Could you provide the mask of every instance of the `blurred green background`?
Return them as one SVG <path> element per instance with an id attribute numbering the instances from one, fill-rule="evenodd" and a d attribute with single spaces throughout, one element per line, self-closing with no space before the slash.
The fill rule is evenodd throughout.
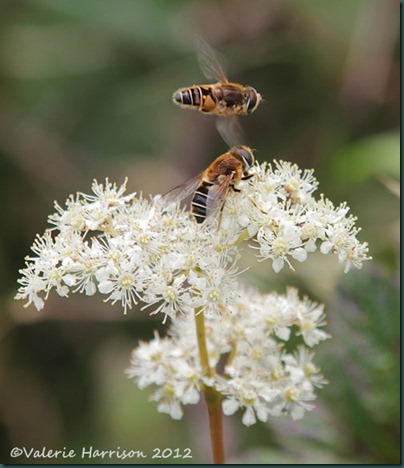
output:
<path id="1" fill-rule="evenodd" d="M 0 247 L 1 310 L 0 321 L 0 462 L 26 462 L 26 458 L 10 459 L 11 447 L 83 448 L 142 450 L 150 454 L 154 448 L 192 448 L 192 463 L 210 463 L 211 458 L 204 405 L 187 408 L 184 420 L 178 423 L 156 412 L 155 403 L 147 403 L 148 391 L 141 392 L 123 375 L 138 339 L 148 340 L 160 323 L 136 309 L 124 317 L 120 308 L 104 304 L 99 296 L 60 298 L 52 296 L 41 313 L 14 301 L 18 272 L 37 232 L 43 233 L 55 199 L 63 204 L 68 195 L 77 191 L 89 192 L 93 178 L 122 182 L 127 176 L 129 192 L 162 193 L 206 167 L 215 157 L 227 150 L 211 117 L 178 108 L 170 100 L 175 88 L 205 82 L 196 60 L 193 34 L 200 34 L 225 57 L 230 79 L 251 85 L 264 95 L 265 103 L 251 116 L 241 119 L 248 144 L 255 148 L 258 161 L 281 159 L 296 162 L 301 168 L 314 168 L 320 188 L 336 205 L 346 200 L 362 229 L 359 239 L 369 242 L 372 259 L 360 272 L 343 273 L 335 258 L 315 254 L 294 272 L 284 270 L 276 276 L 268 262 L 258 264 L 246 248 L 244 263 L 254 265 L 245 280 L 265 290 L 283 292 L 289 283 L 327 306 L 328 330 L 334 337 L 319 347 L 316 360 L 330 384 L 318 393 L 317 407 L 300 422 L 277 418 L 250 428 L 242 427 L 239 416 L 224 419 L 228 462 L 243 463 L 335 464 L 399 463 L 399 189 L 399 0 L 77 0 L 0 0 L 0 201 L 3 212 Z M 76 463 L 115 463 L 117 459 L 76 459 Z M 177 463 L 182 460 L 149 460 L 145 462 Z"/>

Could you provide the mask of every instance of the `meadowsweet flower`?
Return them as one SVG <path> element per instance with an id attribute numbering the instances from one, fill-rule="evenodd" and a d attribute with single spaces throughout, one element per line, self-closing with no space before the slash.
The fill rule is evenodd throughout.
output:
<path id="1" fill-rule="evenodd" d="M 242 239 L 251 239 L 261 260 L 270 260 L 274 271 L 278 272 L 286 265 L 293 269 L 292 262 L 304 262 L 309 254 L 318 248 L 323 254 L 336 253 L 346 272 L 352 267 L 360 268 L 367 258 L 368 246 L 357 239 L 359 229 L 355 227 L 356 218 L 348 214 L 349 208 L 343 203 L 338 208 L 322 196 L 317 201 L 312 195 L 318 185 L 311 171 L 302 171 L 295 165 L 279 161 L 274 168 L 266 163 L 254 166 L 255 177 L 243 183 L 243 193 L 232 193 L 225 204 L 220 222 L 197 224 L 189 214 L 175 206 L 168 207 L 159 202 L 159 196 L 147 200 L 140 194 L 125 195 L 126 181 L 119 187 L 106 180 L 105 184 L 93 183 L 93 195 L 79 194 L 68 198 L 65 208 L 55 204 L 56 212 L 48 218 L 52 227 L 36 239 L 32 248 L 34 255 L 26 258 L 26 267 L 21 272 L 20 286 L 16 299 L 26 299 L 40 310 L 52 289 L 65 298 L 73 291 L 92 295 L 97 291 L 113 304 L 119 302 L 125 313 L 140 301 L 152 313 L 162 313 L 165 319 L 198 307 L 206 313 L 219 313 L 223 306 L 231 306 L 237 299 L 239 246 Z"/>
<path id="2" fill-rule="evenodd" d="M 271 413 L 274 415 L 285 413 L 290 414 L 293 420 L 297 420 L 303 418 L 305 412 L 310 411 L 314 408 L 314 404 L 308 403 L 315 399 L 315 395 L 307 389 L 292 384 L 284 388 L 284 389 L 281 395 L 282 402 L 276 407 L 275 412 Z"/>
<path id="3" fill-rule="evenodd" d="M 300 231 L 294 224 L 289 223 L 285 223 L 281 226 L 279 222 L 277 229 L 273 231 L 266 229 L 261 229 L 258 233 L 257 240 L 260 244 L 260 255 L 262 259 L 272 258 L 272 267 L 277 274 L 284 266 L 285 261 L 293 270 L 293 268 L 288 259 L 289 256 L 301 262 L 307 259 L 307 252 L 303 247 Z"/>
<path id="4" fill-rule="evenodd" d="M 287 413 L 296 420 L 312 409 L 316 389 L 327 383 L 313 362 L 314 354 L 311 349 L 330 336 L 323 330 L 325 319 L 323 307 L 299 296 L 295 289 L 289 287 L 286 294 L 261 294 L 255 289 L 246 290 L 240 284 L 240 245 L 243 240 L 256 249 L 258 260 L 270 261 L 276 274 L 286 265 L 293 269 L 297 262 L 304 262 L 309 254 L 317 250 L 324 254 L 335 254 L 346 272 L 353 267 L 360 268 L 367 259 L 368 246 L 357 239 L 358 230 L 345 202 L 337 207 L 321 195 L 317 201 L 313 195 L 318 185 L 311 171 L 301 171 L 296 165 L 280 162 L 253 166 L 254 177 L 240 184 L 241 192 L 230 193 L 219 219 L 199 225 L 189 213 L 175 205 L 165 206 L 158 196 L 148 199 L 139 194 L 125 194 L 126 182 L 120 187 L 106 180 L 105 184 L 94 182 L 91 195 L 79 193 L 68 198 L 63 209 L 58 203 L 49 219 L 51 227 L 36 239 L 32 247 L 33 255 L 26 258 L 26 266 L 21 272 L 17 297 L 41 310 L 52 290 L 66 298 L 70 293 L 100 294 L 106 302 L 119 303 L 125 313 L 136 305 L 152 314 L 161 314 L 163 322 L 170 317 L 171 325 L 167 337 L 156 336 L 148 343 L 141 343 L 133 352 L 128 375 L 139 387 L 152 389 L 151 399 L 157 403 L 157 409 L 175 419 L 183 417 L 183 406 L 198 403 L 202 389 L 207 388 L 221 396 L 223 413 L 230 415 L 240 410 L 243 423 L 248 425 Z M 202 314 L 205 321 L 206 353 L 210 371 L 201 368 L 195 321 L 197 314 Z M 300 343 L 295 351 L 286 352 L 285 342 Z"/>
<path id="5" fill-rule="evenodd" d="M 364 261 L 368 260 L 367 254 L 368 248 L 367 243 L 361 244 L 356 237 L 359 231 L 355 226 L 356 217 L 348 216 L 349 207 L 344 203 L 337 207 L 321 195 L 319 201 L 314 198 L 313 193 L 316 189 L 318 184 L 314 178 L 312 171 L 302 171 L 290 163 L 281 162 L 275 164 L 275 169 L 265 163 L 261 165 L 256 165 L 253 170 L 256 175 L 244 188 L 245 193 L 256 203 L 243 204 L 247 212 L 243 214 L 255 224 L 254 228 L 259 256 L 262 260 L 271 259 L 274 272 L 279 272 L 286 264 L 293 269 L 291 259 L 301 262 L 307 259 L 307 254 L 316 250 L 319 244 L 321 252 L 325 254 L 330 253 L 337 254 L 340 262 L 345 264 L 345 273 L 353 266 L 360 269 Z M 261 212 L 257 214 L 257 205 Z"/>
<path id="6" fill-rule="evenodd" d="M 129 378 L 137 378 L 137 385 L 142 389 L 154 383 L 160 386 L 164 384 L 166 376 L 166 372 L 169 367 L 167 359 L 172 349 L 172 345 L 169 340 L 160 338 L 156 332 L 153 340 L 148 343 L 142 342 L 139 345 L 132 353 L 131 368 L 127 371 Z"/>
<path id="7" fill-rule="evenodd" d="M 314 353 L 303 346 L 299 346 L 293 355 L 290 354 L 283 356 L 283 361 L 285 365 L 285 370 L 291 375 L 291 381 L 295 384 L 301 384 L 302 387 L 312 392 L 314 391 L 314 387 L 321 387 L 327 383 L 327 382 L 320 373 L 319 368 L 313 364 Z"/>
<path id="8" fill-rule="evenodd" d="M 223 402 L 222 406 L 224 415 L 231 415 L 240 409 L 243 409 L 242 423 L 249 426 L 257 422 L 257 419 L 263 422 L 267 422 L 269 412 L 267 403 L 273 400 L 279 394 L 277 390 L 268 388 L 262 380 L 256 379 L 251 375 L 246 375 L 246 378 L 231 378 L 227 384 L 225 392 L 229 395 Z"/>
<path id="9" fill-rule="evenodd" d="M 314 389 L 323 386 L 326 382 L 313 362 L 314 355 L 302 343 L 294 352 L 285 353 L 283 349 L 286 333 L 281 333 L 283 340 L 276 335 L 277 315 L 283 326 L 289 330 L 288 337 L 298 336 L 299 314 L 307 315 L 318 306 L 305 298 L 299 299 L 296 290 L 289 289 L 286 295 L 274 294 L 261 295 L 255 290 L 239 289 L 239 296 L 231 308 L 220 315 L 212 314 L 205 317 L 210 365 L 214 370 L 220 361 L 225 367 L 220 371 L 216 369 L 214 378 L 210 380 L 201 371 L 196 336 L 195 323 L 191 314 L 177 316 L 173 319 L 167 338 L 161 338 L 157 335 L 148 343 L 142 343 L 133 351 L 131 365 L 127 372 L 140 388 L 149 387 L 153 389 L 152 399 L 158 402 L 158 411 L 165 412 L 178 419 L 183 412 L 182 406 L 199 402 L 199 392 L 203 385 L 208 385 L 223 396 L 223 413 L 230 416 L 239 410 L 243 413 L 242 420 L 245 425 L 254 424 L 257 420 L 265 422 L 269 415 L 278 416 L 289 413 L 295 420 L 314 407 L 311 403 L 315 398 Z M 269 323 L 267 312 L 269 303 L 276 312 L 271 314 L 276 319 Z M 292 314 L 290 308 L 299 309 L 299 313 Z M 324 323 L 316 322 L 314 328 L 320 327 Z"/>

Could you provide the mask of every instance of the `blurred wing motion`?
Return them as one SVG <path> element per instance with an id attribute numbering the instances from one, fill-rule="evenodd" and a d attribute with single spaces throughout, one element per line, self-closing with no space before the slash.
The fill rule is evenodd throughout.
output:
<path id="1" fill-rule="evenodd" d="M 228 81 L 227 77 L 222 68 L 217 57 L 217 54 L 214 50 L 201 36 L 197 35 L 196 38 L 196 46 L 198 61 L 201 69 L 204 74 L 209 81 L 216 82 L 227 83 Z"/>
<path id="2" fill-rule="evenodd" d="M 236 115 L 232 115 L 225 119 L 218 117 L 216 120 L 216 127 L 219 133 L 224 141 L 229 147 L 238 146 L 246 142 L 245 134 L 239 120 Z"/>

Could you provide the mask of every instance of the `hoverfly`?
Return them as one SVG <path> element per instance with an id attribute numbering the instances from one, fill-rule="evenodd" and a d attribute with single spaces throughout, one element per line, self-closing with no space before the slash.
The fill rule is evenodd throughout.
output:
<path id="1" fill-rule="evenodd" d="M 173 93 L 173 102 L 183 108 L 190 109 L 195 109 L 204 113 L 217 115 L 223 117 L 227 117 L 239 115 L 246 115 L 254 112 L 262 101 L 261 95 L 252 87 L 230 82 L 227 78 L 219 62 L 213 49 L 203 39 L 197 36 L 197 48 L 199 63 L 203 72 L 208 79 L 217 82 L 213 84 L 194 85 L 186 88 L 181 88 Z"/>
<path id="2" fill-rule="evenodd" d="M 221 155 L 212 162 L 202 173 L 171 190 L 162 197 L 163 203 L 169 203 L 183 200 L 192 194 L 191 210 L 197 222 L 201 223 L 219 213 L 221 213 L 230 189 L 240 193 L 236 186 L 241 180 L 246 180 L 254 176 L 248 172 L 254 162 L 254 158 L 252 150 L 248 146 L 241 145 L 232 148 L 227 152 Z"/>

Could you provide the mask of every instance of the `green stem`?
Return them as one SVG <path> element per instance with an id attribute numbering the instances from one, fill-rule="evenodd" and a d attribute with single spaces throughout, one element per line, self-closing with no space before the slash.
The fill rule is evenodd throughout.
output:
<path id="1" fill-rule="evenodd" d="M 195 320 L 198 344 L 200 359 L 202 374 L 210 378 L 215 374 L 209 365 L 209 361 L 206 343 L 205 332 L 204 314 L 199 308 L 195 310 Z"/>
<path id="2" fill-rule="evenodd" d="M 208 410 L 211 441 L 214 464 L 224 464 L 223 436 L 221 401 L 221 395 L 212 387 L 203 385 L 202 389 Z M 195 319 L 198 347 L 199 351 L 202 374 L 210 378 L 214 378 L 215 374 L 215 370 L 210 367 L 208 354 L 207 350 L 205 330 L 204 316 L 200 309 L 195 309 Z"/>

